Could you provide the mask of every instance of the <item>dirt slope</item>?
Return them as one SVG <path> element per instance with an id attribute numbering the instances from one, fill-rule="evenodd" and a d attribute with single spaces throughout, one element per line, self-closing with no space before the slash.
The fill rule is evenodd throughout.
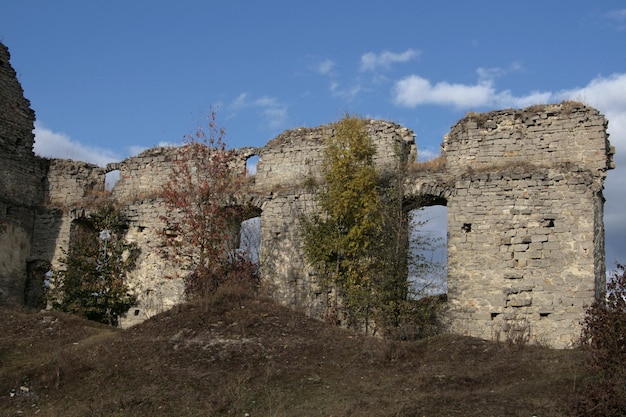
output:
<path id="1" fill-rule="evenodd" d="M 321 323 L 266 300 L 223 297 L 215 302 L 184 305 L 126 331 L 115 330 L 74 317 L 57 313 L 29 313 L 3 309 L 0 328 L 0 416 L 252 416 L 568 416 L 581 376 L 581 356 L 579 351 L 556 351 L 538 347 L 517 348 L 458 336 L 444 335 L 416 342 L 390 342 L 368 337 Z"/>

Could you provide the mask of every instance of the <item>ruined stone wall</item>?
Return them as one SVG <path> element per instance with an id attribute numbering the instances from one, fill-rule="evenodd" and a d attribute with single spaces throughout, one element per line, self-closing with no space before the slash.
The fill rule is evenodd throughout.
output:
<path id="1" fill-rule="evenodd" d="M 121 162 L 108 164 L 106 170 L 110 172 L 115 170 L 119 171 L 119 178 L 111 191 L 111 197 L 122 207 L 122 215 L 127 219 L 129 226 L 126 238 L 131 242 L 136 242 L 141 250 L 137 263 L 137 268 L 128 275 L 128 284 L 138 297 L 137 305 L 129 311 L 126 317 L 120 320 L 120 327 L 129 327 L 173 306 L 183 301 L 183 278 L 180 271 L 163 259 L 160 252 L 161 246 L 161 232 L 165 226 L 160 217 L 168 214 L 161 194 L 176 165 L 182 156 L 178 147 L 157 147 L 145 151 L 136 156 L 128 158 Z"/>
<path id="2" fill-rule="evenodd" d="M 168 211 L 162 198 L 147 198 L 122 205 L 122 213 L 129 223 L 129 229 L 125 238 L 130 242 L 136 242 L 141 250 L 137 263 L 137 268 L 128 275 L 128 285 L 137 296 L 137 303 L 120 322 L 120 327 L 129 327 L 163 311 L 168 310 L 184 300 L 184 281 L 185 271 L 180 270 L 177 266 L 166 260 L 161 254 L 162 240 L 160 233 L 165 226 L 161 218 Z"/>
<path id="3" fill-rule="evenodd" d="M 137 306 L 129 311 L 126 317 L 119 322 L 122 327 L 127 327 L 142 321 L 183 301 L 184 297 L 184 277 L 187 272 L 162 257 L 162 232 L 165 226 L 162 216 L 176 214 L 169 212 L 162 197 L 162 193 L 177 165 L 186 158 L 182 153 L 180 147 L 158 147 L 147 150 L 136 156 L 130 157 L 121 162 L 109 164 L 106 172 L 119 171 L 119 179 L 111 191 L 111 197 L 122 207 L 122 213 L 130 224 L 126 238 L 138 244 L 141 249 L 136 268 L 128 277 L 128 284 L 137 296 Z M 250 148 L 237 150 L 233 167 L 241 172 L 245 170 L 246 158 L 256 151 Z"/>
<path id="4" fill-rule="evenodd" d="M 286 188 L 300 187 L 308 181 L 322 182 L 322 178 L 324 154 L 324 138 L 328 137 L 333 134 L 333 125 L 326 125 L 314 128 L 302 128 L 286 131 L 268 143 L 265 147 L 261 148 L 255 178 L 256 187 L 259 191 L 275 189 L 279 191 Z M 375 164 L 382 170 L 395 170 L 408 158 L 416 159 L 416 152 L 413 132 L 406 128 L 391 122 L 373 120 L 369 120 L 366 126 L 366 131 L 373 140 L 377 150 L 374 159 Z"/>
<path id="5" fill-rule="evenodd" d="M 260 257 L 261 273 L 264 278 L 264 288 L 282 303 L 303 309 L 316 316 L 319 311 L 320 299 L 312 273 L 307 267 L 299 237 L 299 222 L 301 215 L 315 209 L 314 196 L 304 186 L 307 179 L 320 174 L 323 157 L 323 138 L 333 132 L 329 126 L 310 129 L 298 129 L 285 132 L 262 148 L 246 148 L 237 150 L 236 169 L 244 169 L 246 158 L 258 154 L 257 173 L 242 194 L 242 204 L 252 205 L 261 216 Z M 183 300 L 183 279 L 185 272 L 163 259 L 160 253 L 164 223 L 160 217 L 168 213 L 160 195 L 172 172 L 173 165 L 180 162 L 180 148 L 162 147 L 146 150 L 139 155 L 107 166 L 107 171 L 119 170 L 120 178 L 112 190 L 112 196 L 122 207 L 130 226 L 127 238 L 138 243 L 142 249 L 137 268 L 129 277 L 129 284 L 138 294 L 138 304 L 120 324 L 125 327 L 141 321 Z M 413 135 L 409 130 L 393 123 L 376 121 L 368 123 L 368 132 L 382 144 L 375 158 L 380 167 L 396 168 L 413 150 Z"/>
<path id="6" fill-rule="evenodd" d="M 172 173 L 176 163 L 180 158 L 179 148 L 175 147 L 157 147 L 146 150 L 136 156 L 128 158 L 121 162 L 108 164 L 106 170 L 108 172 L 119 170 L 119 178 L 112 190 L 113 198 L 118 201 L 123 202 L 127 202 L 160 196 L 164 186 Z"/>
<path id="7" fill-rule="evenodd" d="M 568 101 L 559 105 L 534 106 L 530 108 L 469 115 L 453 126 L 442 147 L 443 168 L 436 172 L 409 170 L 404 183 L 407 210 L 419 202 L 448 205 L 448 293 L 451 330 L 482 338 L 522 337 L 565 348 L 577 337 L 584 307 L 603 294 L 605 288 L 603 202 L 603 181 L 613 165 L 605 118 L 594 109 Z M 103 169 L 83 162 L 38 159 L 32 153 L 34 115 L 10 65 L 7 48 L 0 44 L 0 303 L 28 303 L 37 297 L 34 284 L 41 283 L 41 275 L 69 248 L 72 224 L 109 197 L 118 202 L 130 226 L 126 238 L 139 244 L 142 251 L 137 268 L 129 277 L 129 284 L 137 293 L 139 302 L 122 321 L 123 327 L 137 323 L 183 300 L 182 272 L 166 262 L 160 254 L 163 216 L 169 214 L 160 194 L 180 156 L 178 148 L 154 148 Z M 237 163 L 242 170 L 249 155 L 258 155 L 257 174 L 240 193 L 241 203 L 253 205 L 261 217 L 260 263 L 264 288 L 278 301 L 318 316 L 323 313 L 322 297 L 314 272 L 308 268 L 298 230 L 301 215 L 317 211 L 313 183 L 320 183 L 323 163 L 323 139 L 333 133 L 331 125 L 286 131 L 264 147 L 240 149 Z M 382 171 L 394 171 L 416 157 L 413 132 L 393 123 L 368 120 L 367 131 L 377 147 L 375 162 Z M 119 170 L 120 179 L 109 195 L 104 190 L 105 172 Z"/>
<path id="8" fill-rule="evenodd" d="M 30 108 L 30 103 L 24 96 L 22 88 L 10 63 L 10 57 L 7 47 L 0 43 L 0 304 L 15 303 L 24 304 L 31 248 L 33 241 L 34 221 L 37 210 L 42 203 L 46 163 L 33 155 L 34 134 L 34 113 Z"/>
<path id="9" fill-rule="evenodd" d="M 253 192 L 267 196 L 261 200 L 261 236 L 260 265 L 263 282 L 276 300 L 304 311 L 313 316 L 319 317 L 324 313 L 322 304 L 325 300 L 316 281 L 315 273 L 308 267 L 300 235 L 300 220 L 302 216 L 317 211 L 317 206 L 312 185 L 323 183 L 324 139 L 334 134 L 332 124 L 314 128 L 302 128 L 284 132 L 261 149 L 255 177 Z M 416 159 L 414 136 L 412 131 L 394 123 L 376 120 L 367 120 L 366 130 L 376 147 L 374 162 L 381 172 L 394 171 L 405 165 L 409 158 Z"/>
<path id="10" fill-rule="evenodd" d="M 31 259 L 41 264 L 48 263 L 48 269 L 61 267 L 60 261 L 69 248 L 72 224 L 77 220 L 83 218 L 108 197 L 105 191 L 105 170 L 99 166 L 85 162 L 62 159 L 49 159 L 48 164 L 47 175 L 44 184 L 44 204 L 39 208 L 35 218 L 34 244 L 31 253 Z"/>
<path id="11" fill-rule="evenodd" d="M 448 295 L 453 331 L 488 339 L 523 336 L 559 347 L 570 345 L 577 336 L 585 305 L 591 304 L 604 288 L 604 233 L 602 217 L 603 181 L 612 164 L 605 119 L 596 110 L 572 103 L 468 116 L 455 125 L 446 139 L 443 154 L 448 165 L 448 181 L 452 189 L 448 201 Z"/>

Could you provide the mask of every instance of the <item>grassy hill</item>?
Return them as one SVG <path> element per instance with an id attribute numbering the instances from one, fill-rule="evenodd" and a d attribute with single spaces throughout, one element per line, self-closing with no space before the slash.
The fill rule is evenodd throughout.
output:
<path id="1" fill-rule="evenodd" d="M 51 312 L 33 313 L 4 309 L 0 323 L 0 416 L 251 416 L 565 416 L 569 415 L 582 374 L 582 356 L 578 350 L 560 351 L 531 346 L 520 348 L 459 336 L 443 335 L 415 342 L 384 341 L 328 325 L 263 299 L 243 299 L 225 296 L 214 301 L 183 305 L 127 330 L 113 329 L 69 315 Z"/>

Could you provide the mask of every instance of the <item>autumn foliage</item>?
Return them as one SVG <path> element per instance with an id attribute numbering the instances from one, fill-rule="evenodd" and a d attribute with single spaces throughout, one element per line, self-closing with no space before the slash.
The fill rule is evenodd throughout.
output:
<path id="1" fill-rule="evenodd" d="M 235 197 L 245 178 L 245 168 L 239 169 L 234 151 L 226 148 L 225 131 L 217 125 L 215 111 L 209 116 L 208 131 L 200 128 L 194 134 L 187 137 L 185 145 L 181 149 L 173 171 L 163 193 L 168 209 L 168 215 L 161 218 L 166 224 L 163 234 L 166 256 L 185 272 L 186 293 L 188 297 L 205 296 L 214 292 L 229 280 L 239 280 L 241 285 L 253 285 L 252 281 L 257 279 L 255 266 L 247 256 L 237 251 L 241 208 L 237 206 Z"/>

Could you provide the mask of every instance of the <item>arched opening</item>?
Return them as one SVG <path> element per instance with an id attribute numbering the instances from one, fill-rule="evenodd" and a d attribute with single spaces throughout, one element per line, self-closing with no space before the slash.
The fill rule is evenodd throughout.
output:
<path id="1" fill-rule="evenodd" d="M 109 191 L 112 190 L 116 183 L 120 178 L 120 170 L 114 170 L 107 172 L 105 175 L 105 190 Z"/>
<path id="2" fill-rule="evenodd" d="M 251 177 L 255 175 L 256 174 L 257 166 L 259 160 L 259 156 L 257 155 L 252 155 L 246 159 L 246 175 L 247 177 Z"/>
<path id="3" fill-rule="evenodd" d="M 239 251 L 247 255 L 252 262 L 258 265 L 260 252 L 260 240 L 261 242 L 260 234 L 261 218 L 260 215 L 247 219 L 241 222 Z"/>
<path id="4" fill-rule="evenodd" d="M 447 294 L 447 206 L 439 204 L 414 209 L 409 212 L 408 280 L 412 297 L 417 298 L 443 294 Z"/>

